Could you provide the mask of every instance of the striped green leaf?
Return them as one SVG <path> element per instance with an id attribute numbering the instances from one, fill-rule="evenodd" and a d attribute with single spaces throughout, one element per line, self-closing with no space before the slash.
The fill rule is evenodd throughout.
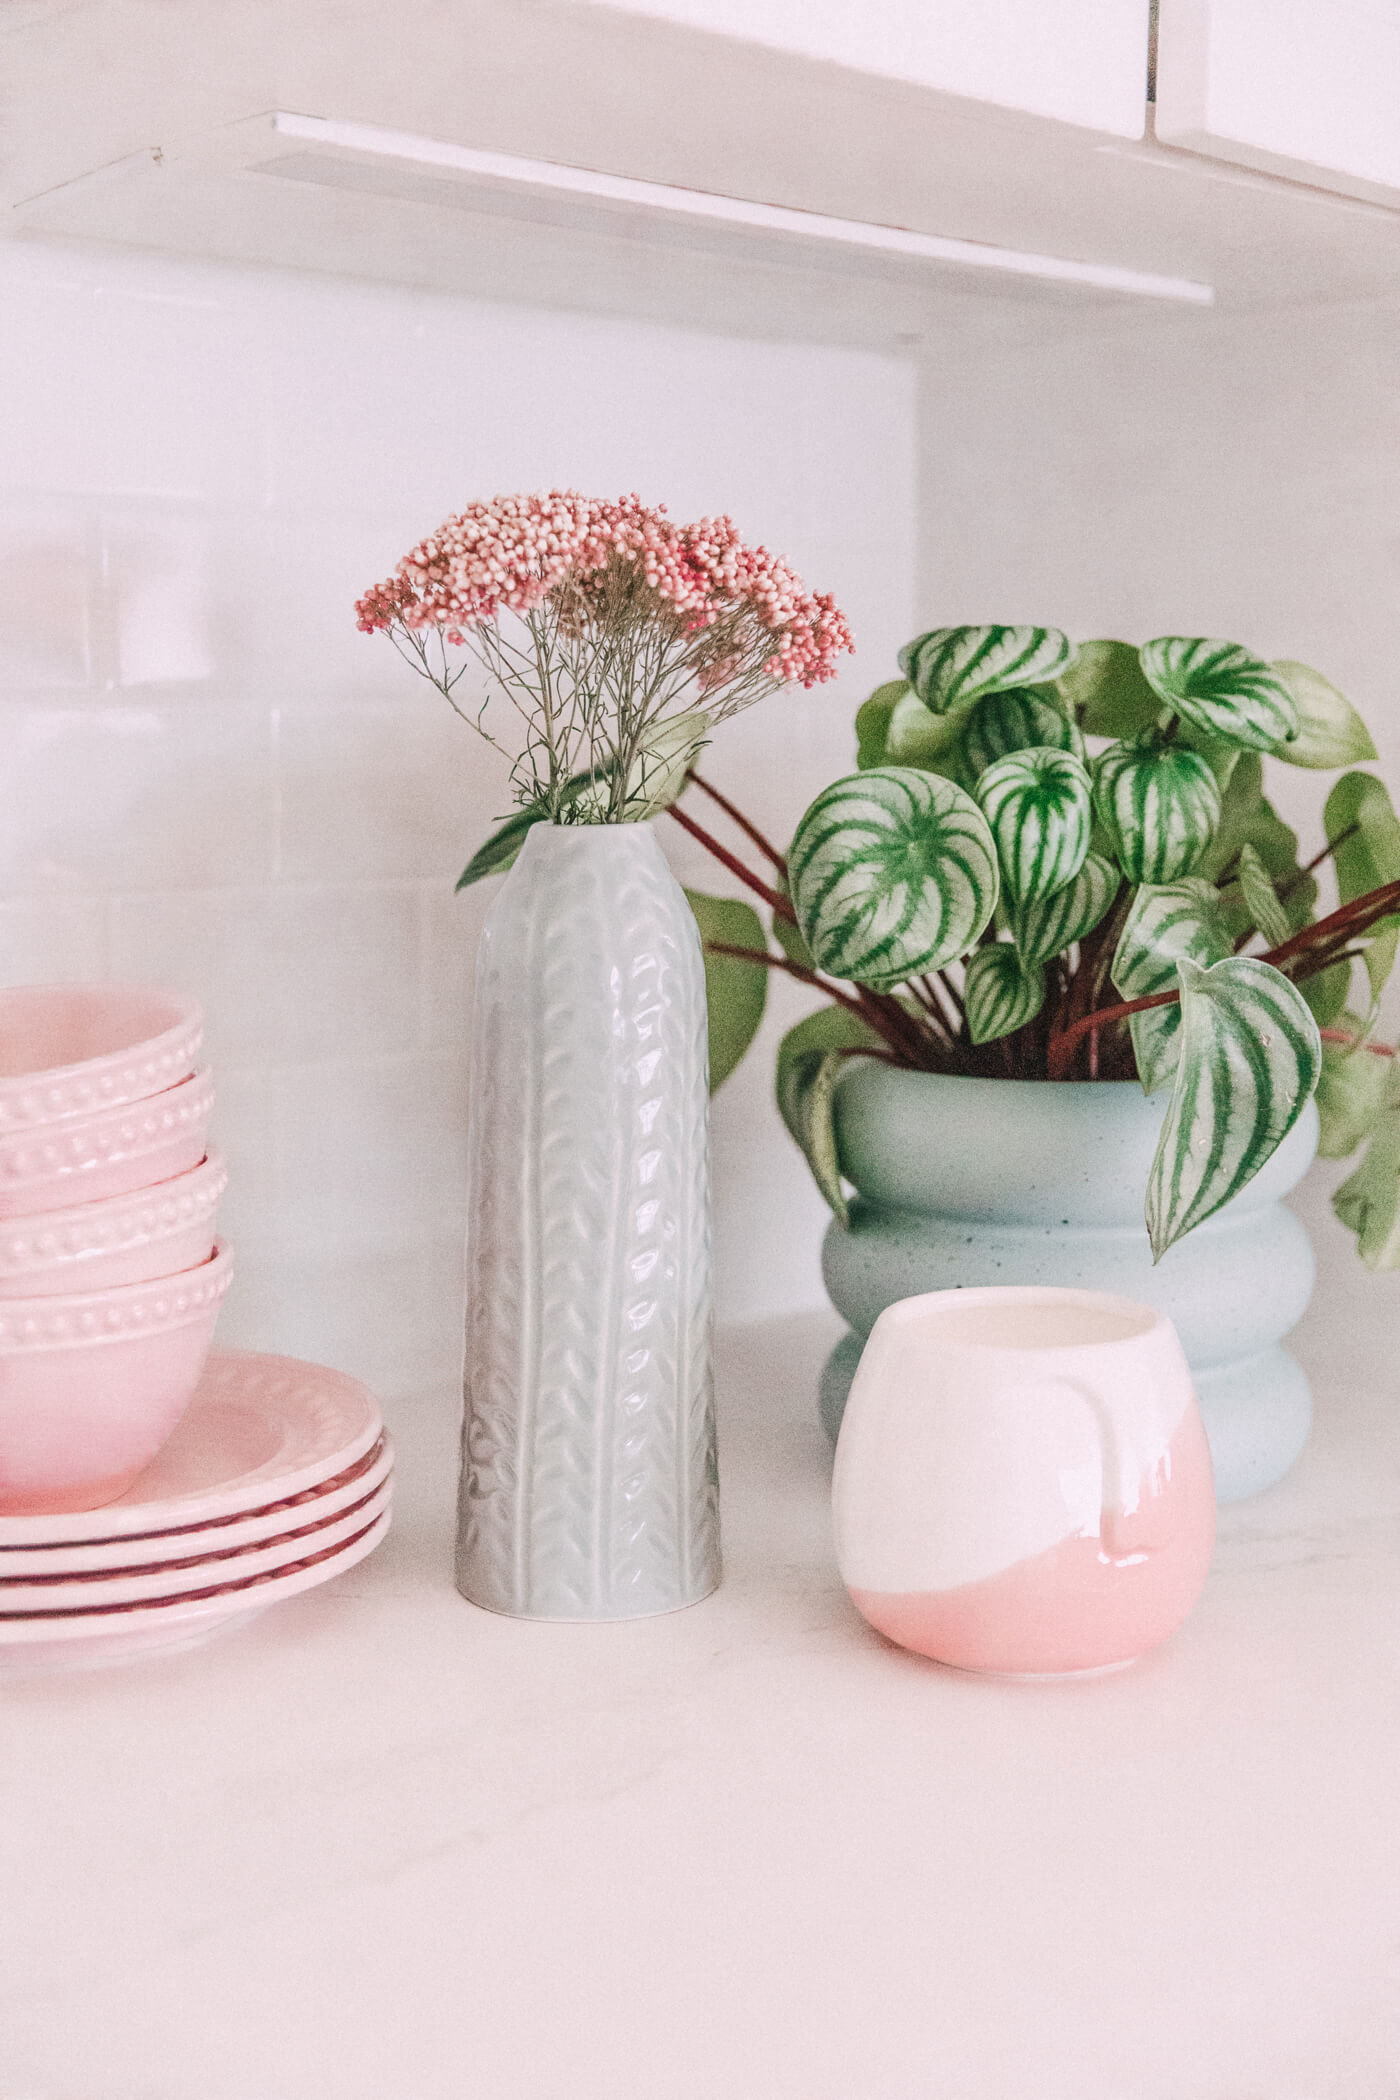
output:
<path id="1" fill-rule="evenodd" d="M 841 1224 L 850 1222 L 838 1157 L 833 1112 L 835 1087 L 853 1051 L 881 1048 L 878 1036 L 844 1008 L 829 1006 L 818 1010 L 789 1030 L 778 1045 L 775 1097 L 786 1127 L 803 1152 L 817 1185 Z"/>
<path id="2" fill-rule="evenodd" d="M 1177 965 L 1184 957 L 1201 966 L 1210 966 L 1231 955 L 1233 944 L 1217 890 L 1200 878 L 1184 878 L 1172 884 L 1139 888 L 1126 920 L 1111 967 L 1112 982 L 1124 1001 L 1152 997 L 1177 988 Z M 1181 1007 L 1169 1005 L 1132 1016 L 1129 1022 L 1139 1074 L 1145 1092 L 1151 1094 L 1167 1081 L 1176 1067 L 1180 1046 Z"/>
<path id="3" fill-rule="evenodd" d="M 1299 709 L 1286 683 L 1267 663 L 1227 640 L 1167 636 L 1144 643 L 1138 654 L 1145 678 L 1160 698 L 1197 727 L 1246 748 L 1270 752 L 1299 734 Z"/>
<path id="4" fill-rule="evenodd" d="M 1010 929 L 1024 964 L 1038 964 L 1062 953 L 1089 934 L 1104 918 L 1122 885 L 1118 869 L 1111 863 L 1091 850 L 1074 880 L 1049 898 L 1016 903 L 1009 912 Z"/>
<path id="5" fill-rule="evenodd" d="M 1221 790 L 1211 767 L 1203 756 L 1179 745 L 1167 745 L 1150 731 L 1134 741 L 1110 745 L 1093 764 L 1095 807 L 1122 871 L 1134 883 L 1163 884 L 1187 875 L 1206 852 L 1221 814 Z"/>
<path id="6" fill-rule="evenodd" d="M 822 971 L 879 989 L 890 989 L 915 974 L 936 969 L 966 953 L 989 922 L 997 901 L 999 881 L 995 843 L 977 803 L 951 780 L 910 768 L 884 767 L 838 779 L 815 800 L 801 820 L 788 859 L 793 905 L 813 955 Z"/>
<path id="7" fill-rule="evenodd" d="M 984 696 L 969 711 L 962 733 L 963 749 L 969 773 L 974 779 L 1005 755 L 1032 747 L 1049 747 L 1068 751 L 1082 761 L 1084 757 L 1083 739 L 1069 717 L 1049 701 L 1024 691 L 1014 690 Z"/>
<path id="8" fill-rule="evenodd" d="M 1255 958 L 1229 957 L 1206 969 L 1184 956 L 1177 965 L 1182 1003 L 1181 1052 L 1171 1098 L 1149 1177 L 1146 1220 L 1155 1258 L 1234 1197 L 1269 1158 L 1297 1120 L 1315 1088 L 1321 1068 L 1321 1044 L 1317 1027 L 1298 989 L 1269 964 Z"/>
<path id="9" fill-rule="evenodd" d="M 899 651 L 898 663 L 927 707 L 941 715 L 984 694 L 1054 680 L 1075 654 L 1067 637 L 1058 630 L 1034 627 L 968 626 L 932 630 L 917 637 Z"/>
<path id="10" fill-rule="evenodd" d="M 1249 925 L 1264 938 L 1266 947 L 1273 948 L 1288 939 L 1291 929 L 1274 885 L 1257 850 L 1252 843 L 1245 841 L 1240 850 L 1238 864 L 1238 881 Z"/>
<path id="11" fill-rule="evenodd" d="M 1010 903 L 1050 897 L 1075 878 L 1088 852 L 1093 820 L 1092 784 L 1084 764 L 1067 751 L 1038 747 L 1011 753 L 986 769 L 977 782 L 976 795 L 996 842 L 1004 893 Z"/>
<path id="12" fill-rule="evenodd" d="M 997 942 L 978 949 L 967 964 L 963 992 L 970 1038 L 976 1045 L 1006 1036 L 1033 1019 L 1043 1006 L 1046 991 L 1044 970 L 1040 964 L 1027 964 L 1010 943 Z"/>
<path id="13" fill-rule="evenodd" d="M 1332 769 L 1376 759 L 1377 755 L 1371 736 L 1351 702 L 1315 670 L 1298 662 L 1285 660 L 1272 662 L 1269 667 L 1290 692 L 1298 712 L 1299 728 L 1296 738 L 1279 746 L 1275 755 L 1293 765 L 1314 769 Z"/>

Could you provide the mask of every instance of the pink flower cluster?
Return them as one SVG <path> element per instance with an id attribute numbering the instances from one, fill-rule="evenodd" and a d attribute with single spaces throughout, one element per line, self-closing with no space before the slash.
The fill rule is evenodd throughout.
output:
<path id="1" fill-rule="evenodd" d="M 586 498 L 571 490 L 477 501 L 439 527 L 400 562 L 394 575 L 366 593 L 356 606 L 360 630 L 371 633 L 399 623 L 407 629 L 442 628 L 449 642 L 461 643 L 466 628 L 493 620 L 503 611 L 526 615 L 562 586 L 587 599 L 603 573 L 623 563 L 652 596 L 654 610 L 677 616 L 683 631 L 701 631 L 725 616 L 748 614 L 775 644 L 763 668 L 774 680 L 811 686 L 834 675 L 838 656 L 853 647 L 846 621 L 830 597 L 811 593 L 781 557 L 745 545 L 728 516 L 677 526 L 661 508 L 648 508 L 635 494 L 613 501 Z"/>

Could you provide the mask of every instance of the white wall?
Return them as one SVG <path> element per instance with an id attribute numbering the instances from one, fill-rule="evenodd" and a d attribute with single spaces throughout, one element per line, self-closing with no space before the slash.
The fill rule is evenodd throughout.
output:
<path id="1" fill-rule="evenodd" d="M 741 342 L 613 321 L 112 253 L 0 246 L 0 747 L 7 815 L 0 833 L 0 979 L 146 976 L 193 988 L 205 1001 L 219 1094 L 214 1130 L 233 1160 L 226 1224 L 240 1264 L 222 1335 L 342 1363 L 393 1393 L 453 1378 L 458 1352 L 464 1089 L 471 956 L 488 890 L 453 899 L 454 876 L 506 801 L 498 763 L 379 640 L 355 632 L 353 599 L 445 514 L 476 495 L 560 483 L 665 501 L 676 516 L 726 509 L 847 609 L 862 654 L 837 687 L 779 698 L 725 731 L 712 771 L 779 830 L 852 754 L 852 709 L 910 629 L 916 532 L 916 390 L 912 367 L 864 353 Z M 738 1318 L 817 1301 L 821 1206 L 769 1105 L 770 1054 L 732 1080 L 715 1112 L 720 1313 Z M 683 851 L 676 864 L 709 882 L 708 864 Z"/>

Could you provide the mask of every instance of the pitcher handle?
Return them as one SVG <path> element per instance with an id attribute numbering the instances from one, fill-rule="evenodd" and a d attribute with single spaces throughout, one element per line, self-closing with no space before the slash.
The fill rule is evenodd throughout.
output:
<path id="1" fill-rule="evenodd" d="M 1083 1380 L 1070 1378 L 1064 1382 L 1084 1401 L 1095 1424 L 1100 1451 L 1101 1471 L 1100 1542 L 1112 1565 L 1122 1567 L 1138 1563 L 1170 1542 L 1167 1537 L 1155 1540 L 1140 1534 L 1130 1543 L 1125 1533 L 1126 1512 L 1122 1506 L 1123 1488 L 1128 1485 L 1123 1476 L 1123 1448 L 1116 1421 L 1101 1395 Z"/>

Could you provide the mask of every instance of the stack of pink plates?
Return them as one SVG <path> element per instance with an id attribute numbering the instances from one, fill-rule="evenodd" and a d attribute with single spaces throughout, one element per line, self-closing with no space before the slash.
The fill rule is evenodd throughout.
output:
<path id="1" fill-rule="evenodd" d="M 74 1666 L 105 1662 L 192 1643 L 337 1576 L 371 1553 L 389 1529 L 393 1455 L 377 1403 L 358 1382 L 333 1370 L 283 1357 L 214 1350 L 182 1422 L 146 1470 L 119 1499 L 98 1509 L 59 1515 L 0 1516 L 0 1668 Z"/>

